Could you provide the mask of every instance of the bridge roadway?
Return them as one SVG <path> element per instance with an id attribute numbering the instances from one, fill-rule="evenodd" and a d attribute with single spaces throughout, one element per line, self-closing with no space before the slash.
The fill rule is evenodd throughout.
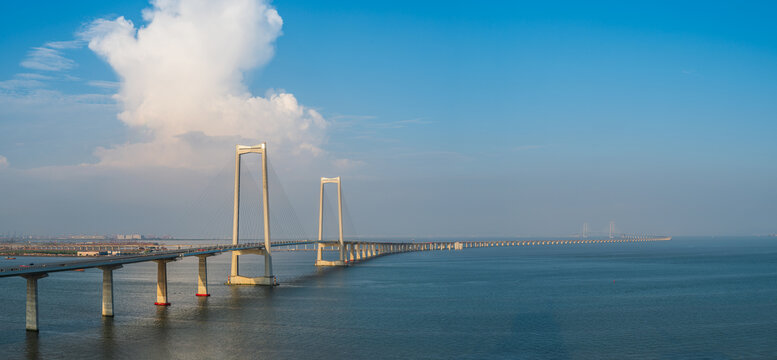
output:
<path id="1" fill-rule="evenodd" d="M 235 245 L 221 245 L 161 251 L 156 251 L 151 253 L 135 255 L 117 256 L 102 256 L 85 260 L 77 260 L 54 263 L 48 263 L 28 266 L 20 265 L 0 268 L 0 277 L 21 276 L 42 274 L 46 273 L 112 266 L 158 260 L 174 260 L 180 258 L 192 256 L 203 256 L 214 255 L 225 252 L 239 250 L 264 249 L 264 243 L 246 243 Z M 309 244 L 316 244 L 316 241 L 279 241 L 271 243 L 271 247 L 282 246 L 289 246 Z"/>
<path id="2" fill-rule="evenodd" d="M 237 256 L 250 254 L 265 255 L 266 264 L 270 253 L 266 251 L 264 243 L 245 243 L 234 245 L 220 245 L 153 252 L 148 254 L 123 256 L 106 256 L 90 259 L 41 264 L 28 266 L 20 265 L 0 268 L 0 277 L 22 276 L 27 280 L 26 329 L 30 331 L 38 331 L 38 301 L 37 280 L 48 276 L 48 273 L 94 268 L 103 269 L 102 298 L 102 316 L 113 317 L 113 270 L 119 269 L 125 264 L 153 261 L 158 263 L 157 282 L 157 298 L 155 305 L 168 306 L 166 263 L 186 257 L 197 256 L 199 259 L 197 296 L 211 296 L 208 292 L 207 269 L 206 261 L 207 257 L 230 251 L 233 255 L 232 270 L 226 284 L 233 285 L 277 285 L 270 266 L 264 277 L 254 278 L 239 276 L 237 269 Z M 312 244 L 318 244 L 315 266 L 346 266 L 380 256 L 396 253 L 413 251 L 460 250 L 467 248 L 509 246 L 564 245 L 656 241 L 671 240 L 671 237 L 634 236 L 625 238 L 611 239 L 543 240 L 520 240 L 433 242 L 402 242 L 319 241 L 313 240 L 291 241 L 275 241 L 270 243 L 270 247 L 281 247 Z M 322 250 L 339 250 L 339 259 L 329 261 L 323 259 Z"/>

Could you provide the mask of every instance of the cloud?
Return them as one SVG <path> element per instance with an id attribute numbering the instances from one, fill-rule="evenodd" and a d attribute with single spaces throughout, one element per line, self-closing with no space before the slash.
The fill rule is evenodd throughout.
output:
<path id="1" fill-rule="evenodd" d="M 235 142 L 250 144 L 267 141 L 271 151 L 313 156 L 322 154 L 327 122 L 318 112 L 300 105 L 293 94 L 273 89 L 263 96 L 253 96 L 242 82 L 244 71 L 266 64 L 274 55 L 274 42 L 280 35 L 283 22 L 275 9 L 262 0 L 231 0 L 214 2 L 199 0 L 158 0 L 142 13 L 147 25 L 137 27 L 123 16 L 111 20 L 101 19 L 94 22 L 82 34 L 90 49 L 106 60 L 119 76 L 120 82 L 116 98 L 122 110 L 117 117 L 132 130 L 144 134 L 147 141 L 96 149 L 99 165 L 119 167 L 155 166 L 192 168 L 222 166 L 217 161 L 224 153 L 233 151 Z"/>
<path id="2" fill-rule="evenodd" d="M 36 73 L 19 73 L 15 75 L 18 78 L 28 79 L 41 80 L 50 80 L 54 79 L 53 77 Z"/>
<path id="3" fill-rule="evenodd" d="M 73 68 L 77 65 L 74 61 L 63 56 L 60 50 L 71 48 L 60 44 L 69 42 L 51 42 L 53 43 L 48 43 L 42 47 L 35 47 L 29 52 L 26 59 L 21 62 L 21 66 L 34 70 L 51 71 L 59 71 L 68 70 Z"/>
<path id="4" fill-rule="evenodd" d="M 59 50 L 68 49 L 75 49 L 80 48 L 84 46 L 84 42 L 81 40 L 71 40 L 67 41 L 61 41 L 49 42 L 45 44 L 46 47 Z"/>
<path id="5" fill-rule="evenodd" d="M 0 155 L 0 170 L 8 168 L 10 165 L 10 164 L 6 157 Z"/>
<path id="6" fill-rule="evenodd" d="M 119 83 L 114 81 L 93 80 L 91 81 L 87 81 L 88 85 L 99 88 L 108 89 L 115 90 L 113 89 L 118 89 L 120 84 Z"/>
<path id="7" fill-rule="evenodd" d="M 0 81 L 0 90 L 4 90 L 14 92 L 21 90 L 35 89 L 43 87 L 45 84 L 39 80 L 31 79 L 10 79 L 8 80 Z"/>

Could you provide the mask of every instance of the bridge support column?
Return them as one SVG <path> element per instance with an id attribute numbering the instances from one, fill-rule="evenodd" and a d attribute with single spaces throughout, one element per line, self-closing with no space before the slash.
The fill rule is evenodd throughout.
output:
<path id="1" fill-rule="evenodd" d="M 102 316 L 107 317 L 114 317 L 113 281 L 113 270 L 118 269 L 123 267 L 120 265 L 115 265 L 111 266 L 98 267 L 103 271 L 102 294 Z"/>
<path id="2" fill-rule="evenodd" d="M 27 281 L 26 318 L 26 330 L 38 332 L 38 299 L 37 280 L 49 275 L 44 273 L 45 274 L 39 274 L 24 276 Z"/>
<path id="3" fill-rule="evenodd" d="M 265 249 L 246 249 L 244 250 L 237 250 L 233 251 L 233 256 L 252 255 L 265 255 L 265 276 L 255 277 L 250 277 L 238 275 L 234 276 L 230 275 L 227 281 L 226 285 L 254 285 L 273 286 L 278 285 L 277 281 L 274 275 L 272 275 L 272 271 L 271 262 L 268 264 L 268 258 L 270 262 L 271 258 Z"/>
<path id="4" fill-rule="evenodd" d="M 356 260 L 355 251 L 355 247 L 354 249 L 355 244 L 354 243 L 350 243 L 349 245 L 348 243 L 349 251 L 349 260 L 350 262 L 354 262 Z"/>
<path id="5" fill-rule="evenodd" d="M 211 296 L 208 291 L 207 274 L 207 257 L 212 255 L 198 255 L 198 288 L 196 296 L 205 297 Z"/>
<path id="6" fill-rule="evenodd" d="M 167 276 L 166 266 L 167 262 L 174 261 L 170 259 L 164 259 L 162 260 L 154 260 L 157 264 L 158 269 L 157 284 L 157 295 L 156 302 L 153 304 L 160 306 L 169 306 L 170 304 L 167 297 Z"/>

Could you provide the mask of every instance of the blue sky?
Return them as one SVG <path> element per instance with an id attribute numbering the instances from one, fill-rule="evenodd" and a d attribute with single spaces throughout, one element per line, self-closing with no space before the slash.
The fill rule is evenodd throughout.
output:
<path id="1" fill-rule="evenodd" d="M 777 232 L 777 173 L 775 136 L 777 129 L 777 26 L 773 21 L 776 6 L 769 2 L 655 2 L 369 1 L 273 1 L 284 24 L 270 63 L 245 71 L 243 82 L 250 93 L 261 96 L 273 88 L 293 93 L 299 103 L 320 113 L 329 124 L 322 147 L 330 156 L 357 164 L 341 171 L 351 178 L 349 193 L 359 231 L 367 235 L 553 235 L 577 232 L 583 221 L 603 230 L 612 219 L 622 231 L 680 234 L 752 234 Z M 96 181 L 97 175 L 69 177 L 67 184 L 47 183 L 35 169 L 99 162 L 94 148 L 139 141 L 139 135 L 115 117 L 120 108 L 111 97 L 119 79 L 109 63 L 83 44 L 57 52 L 73 62 L 54 72 L 22 66 L 35 50 L 51 42 L 74 40 L 95 19 L 123 16 L 139 26 L 145 23 L 140 12 L 150 6 L 146 1 L 33 2 L 0 4 L 0 81 L 6 81 L 0 113 L 0 153 L 9 163 L 0 179 L 8 198 L 20 190 L 8 188 L 25 184 L 30 195 L 43 194 L 35 206 L 78 206 L 55 196 Z M 45 227 L 27 219 L 35 210 L 13 211 L 25 205 L 6 203 L 0 230 L 36 233 L 140 231 L 165 232 L 139 219 L 117 230 L 124 221 L 62 220 L 56 212 L 43 212 Z M 14 87 L 7 80 L 31 80 L 31 73 L 47 76 L 40 87 L 63 96 L 91 95 L 75 104 L 42 106 L 23 101 L 30 89 Z M 75 198 L 94 196 L 89 202 L 94 209 L 121 207 L 132 213 L 131 201 L 84 193 Z M 307 185 L 302 181 L 287 186 L 300 213 L 309 214 Z M 123 191 L 142 193 L 143 187 L 126 186 Z M 83 218 L 103 217 L 101 210 Z"/>

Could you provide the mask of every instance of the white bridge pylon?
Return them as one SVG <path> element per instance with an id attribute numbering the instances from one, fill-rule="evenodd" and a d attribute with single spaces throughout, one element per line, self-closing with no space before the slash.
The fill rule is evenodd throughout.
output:
<path id="1" fill-rule="evenodd" d="M 236 145 L 235 166 L 234 203 L 233 218 L 233 225 L 232 244 L 236 246 L 239 242 L 239 218 L 240 172 L 240 157 L 244 154 L 255 153 L 261 155 L 262 184 L 263 212 L 264 230 L 264 249 L 252 249 L 233 251 L 232 253 L 230 274 L 227 281 L 228 285 L 264 285 L 271 286 L 278 285 L 272 269 L 272 261 L 270 241 L 270 223 L 268 182 L 267 165 L 267 151 L 266 142 L 258 145 L 250 146 Z M 249 255 L 247 254 L 264 255 L 265 261 L 265 273 L 263 277 L 247 277 L 239 275 L 239 255 Z"/>
<path id="2" fill-rule="evenodd" d="M 319 218 L 317 253 L 315 265 L 318 266 L 346 266 L 346 250 L 343 237 L 343 216 L 342 203 L 341 182 L 341 178 L 339 177 L 330 178 L 322 177 L 320 184 L 320 195 Z M 339 235 L 339 240 L 336 244 L 332 243 L 328 244 L 323 242 L 323 205 L 325 184 L 329 183 L 337 184 Z M 323 246 L 324 247 L 328 245 L 334 245 L 339 247 L 339 259 L 332 261 L 323 260 L 322 255 Z"/>

